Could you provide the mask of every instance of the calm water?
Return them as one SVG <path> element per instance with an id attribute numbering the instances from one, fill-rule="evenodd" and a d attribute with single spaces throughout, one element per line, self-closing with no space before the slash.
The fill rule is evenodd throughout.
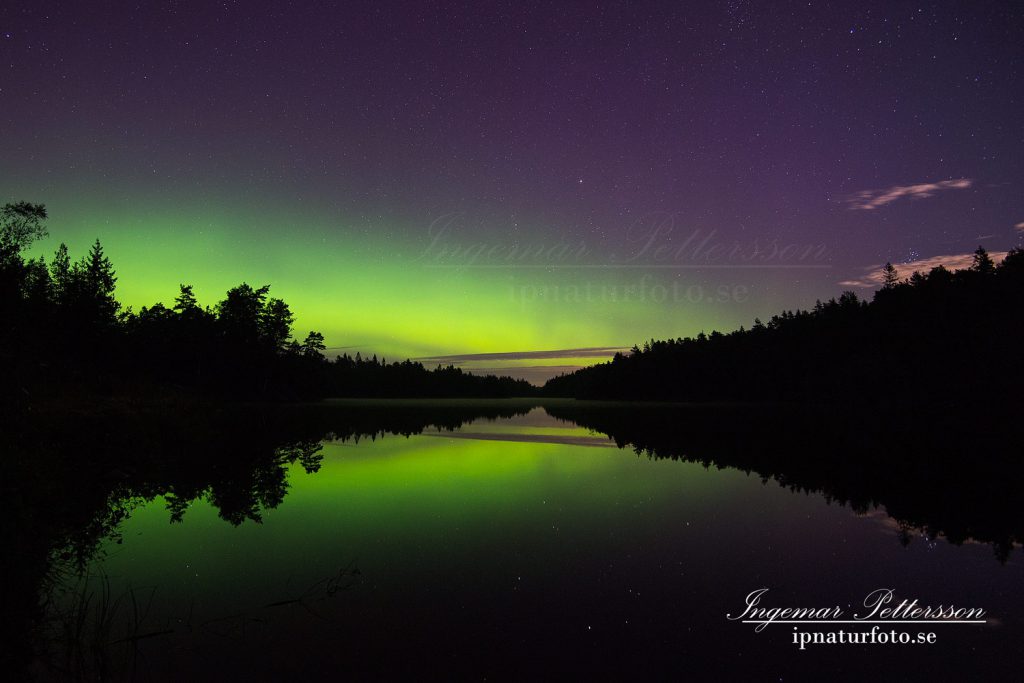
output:
<path id="1" fill-rule="evenodd" d="M 473 420 L 450 432 L 430 425 L 417 434 L 325 439 L 314 460 L 282 461 L 284 484 L 249 477 L 257 493 L 244 514 L 225 512 L 230 495 L 216 485 L 185 506 L 166 491 L 129 498 L 126 517 L 88 565 L 94 609 L 109 584 L 110 644 L 111 676 L 150 679 L 240 678 L 379 677 L 496 679 L 602 675 L 780 681 L 875 676 L 883 680 L 940 680 L 1013 674 L 1023 634 L 1024 568 L 1018 547 L 1001 563 L 989 543 L 969 541 L 958 546 L 890 518 L 883 506 L 859 513 L 817 491 L 797 491 L 738 469 L 637 454 L 600 433 L 535 408 L 511 417 Z M 744 596 L 762 586 L 770 589 L 766 603 L 781 606 L 853 606 L 875 588 L 892 588 L 900 598 L 987 609 L 989 624 L 909 627 L 938 633 L 936 645 L 812 646 L 802 652 L 793 644 L 792 625 L 774 625 L 759 633 L 724 616 L 742 611 Z M 823 442 L 817 458 L 827 458 L 832 445 Z"/>

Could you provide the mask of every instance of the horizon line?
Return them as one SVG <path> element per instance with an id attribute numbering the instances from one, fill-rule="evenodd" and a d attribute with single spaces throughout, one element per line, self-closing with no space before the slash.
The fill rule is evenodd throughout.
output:
<path id="1" fill-rule="evenodd" d="M 702 265 L 690 264 L 542 264 L 424 264 L 424 268 L 441 269 L 470 268 L 475 269 L 626 269 L 645 269 L 649 268 L 660 269 L 830 269 L 835 266 L 828 264 L 817 265 L 755 264 L 706 264 Z"/>

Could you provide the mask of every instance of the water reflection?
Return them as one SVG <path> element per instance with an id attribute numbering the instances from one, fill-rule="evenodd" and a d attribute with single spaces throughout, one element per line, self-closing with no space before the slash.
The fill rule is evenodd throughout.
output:
<path id="1" fill-rule="evenodd" d="M 815 493 L 865 514 L 881 505 L 892 519 L 902 543 L 909 543 L 917 529 L 924 537 L 941 537 L 957 545 L 971 540 L 991 544 L 997 559 L 1005 563 L 1014 547 L 1024 541 L 1024 521 L 1016 497 L 1017 483 L 1024 470 L 1012 412 L 976 414 L 964 409 L 952 414 L 930 408 L 882 413 L 823 407 L 765 406 L 694 406 L 684 410 L 667 405 L 628 409 L 612 404 L 563 403 L 547 408 L 552 416 L 608 434 L 618 446 L 652 458 L 698 462 L 706 467 L 733 468 L 775 481 L 791 490 Z"/>
<path id="2" fill-rule="evenodd" d="M 159 651 L 188 651 L 192 662 L 214 660 L 244 669 L 254 643 L 316 643 L 325 631 L 358 644 L 362 660 L 318 653 L 340 667 L 384 661 L 390 651 L 382 632 L 398 629 L 422 659 L 447 651 L 430 629 L 438 618 L 454 634 L 476 639 L 477 654 L 443 662 L 466 673 L 508 673 L 515 639 L 529 639 L 549 627 L 507 622 L 531 618 L 561 623 L 550 611 L 558 601 L 590 615 L 587 634 L 559 636 L 568 657 L 576 649 L 593 655 L 590 629 L 636 629 L 638 619 L 655 630 L 700 622 L 659 607 L 637 608 L 649 596 L 674 596 L 675 580 L 721 582 L 723 593 L 745 552 L 739 540 L 750 529 L 770 548 L 790 548 L 782 560 L 763 554 L 753 561 L 784 563 L 789 574 L 827 549 L 805 543 L 800 535 L 824 532 L 877 551 L 864 530 L 880 520 L 905 544 L 916 535 L 988 543 L 1003 563 L 1023 534 L 1010 492 L 1021 466 L 997 416 L 937 420 L 931 415 L 871 416 L 787 409 L 550 403 L 541 408 L 529 402 L 333 402 L 333 404 L 133 416 L 131 421 L 88 416 L 13 429 L 4 463 L 4 542 L 9 554 L 4 593 L 9 666 L 51 678 L 136 676 L 142 647 L 150 670 Z M 875 515 L 851 528 L 841 514 L 821 512 L 813 501 L 749 488 L 744 472 Z M 648 652 L 647 645 L 617 640 L 620 654 L 630 660 Z M 248 644 L 229 658 L 221 646 L 223 640 Z M 651 457 L 651 464 L 624 457 L 619 447 Z M 712 466 L 733 474 L 712 476 L 702 470 Z M 437 617 L 456 600 L 457 612 Z"/>
<path id="3" fill-rule="evenodd" d="M 331 402 L 308 406 L 256 406 L 232 409 L 199 407 L 122 415 L 80 414 L 53 416 L 25 415 L 5 429 L 2 525 L 3 547 L 15 549 L 4 558 L 3 606 L 4 668 L 21 672 L 38 654 L 46 610 L 56 601 L 54 591 L 70 587 L 81 603 L 68 614 L 77 619 L 99 602 L 101 613 L 122 596 L 104 596 L 105 587 L 83 584 L 80 580 L 103 547 L 122 543 L 122 524 L 135 510 L 159 497 L 165 502 L 170 522 L 180 522 L 193 502 L 207 500 L 222 519 L 236 526 L 247 520 L 259 523 L 267 510 L 278 507 L 288 493 L 287 468 L 295 462 L 311 474 L 319 469 L 323 441 L 351 442 L 391 435 L 410 436 L 429 428 L 452 431 L 472 420 L 505 418 L 527 413 L 532 405 L 518 401 L 472 402 L 453 400 L 427 404 L 415 402 Z M 66 641 L 57 661 L 50 659 L 55 676 L 96 674 L 103 662 L 67 661 L 83 643 L 62 633 Z M 99 631 L 108 628 L 100 614 Z M 94 595 L 88 605 L 86 590 Z"/>

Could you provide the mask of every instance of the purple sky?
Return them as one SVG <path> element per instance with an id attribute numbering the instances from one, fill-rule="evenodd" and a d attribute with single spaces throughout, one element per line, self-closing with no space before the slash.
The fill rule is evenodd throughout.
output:
<path id="1" fill-rule="evenodd" d="M 695 315 L 693 326 L 732 325 L 783 307 L 805 307 L 867 277 L 872 266 L 968 254 L 981 242 L 995 252 L 1020 244 L 1024 227 L 1024 10 L 1019 3 L 787 2 L 398 3 L 378 2 L 10 2 L 0 7 L 0 182 L 5 198 L 44 201 L 74 215 L 92 194 L 119 205 L 185 202 L 199 194 L 221 214 L 257 201 L 271 203 L 277 212 L 344 216 L 367 240 L 422 248 L 423 231 L 439 216 L 458 211 L 462 242 L 569 241 L 586 243 L 589 265 L 620 263 L 636 252 L 653 225 L 670 215 L 671 229 L 657 238 L 670 265 L 689 264 L 707 255 L 668 253 L 699 232 L 720 244 L 827 245 L 816 269 L 725 269 L 743 259 L 722 252 L 713 259 L 722 271 L 700 273 L 701 283 L 749 286 L 752 298 L 731 316 Z M 630 345 L 660 331 L 653 306 L 650 326 L 623 319 L 627 334 L 562 335 L 539 348 Z M 434 345 L 435 355 L 538 349 L 489 343 Z M 275 227 L 253 226 L 251 236 L 285 249 Z M 654 265 L 654 253 L 636 257 L 634 265 Z M 339 330 L 331 344 L 357 343 Z M 666 283 L 668 267 L 649 271 Z M 296 237 L 287 248 L 311 248 Z"/>

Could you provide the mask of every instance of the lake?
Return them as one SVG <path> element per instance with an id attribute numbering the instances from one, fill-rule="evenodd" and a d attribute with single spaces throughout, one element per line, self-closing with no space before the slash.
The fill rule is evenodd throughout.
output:
<path id="1" fill-rule="evenodd" d="M 1024 634 L 1024 567 L 1019 546 L 1020 514 L 1008 493 L 1009 455 L 975 475 L 976 460 L 999 446 L 940 433 L 929 443 L 911 422 L 896 428 L 843 415 L 848 430 L 794 412 L 741 408 L 521 402 L 451 403 L 330 402 L 288 435 L 209 428 L 205 446 L 154 430 L 145 438 L 172 446 L 138 465 L 104 464 L 103 501 L 80 523 L 51 534 L 45 579 L 37 584 L 52 601 L 33 619 L 40 653 L 30 667 L 40 679 L 98 673 L 116 680 L 367 678 L 505 680 L 510 679 L 619 677 L 778 681 L 836 679 L 948 680 L 1013 675 Z M 795 644 L 795 632 L 821 630 L 820 625 L 768 624 L 764 629 L 725 616 L 743 614 L 747 595 L 764 587 L 763 607 L 839 607 L 849 619 L 873 590 L 890 588 L 895 601 L 985 609 L 984 623 L 907 623 L 883 629 L 936 634 L 932 644 Z M 203 450 L 212 442 L 234 453 L 221 461 Z M 848 623 L 847 631 L 868 631 L 871 626 Z M 982 450 L 965 454 L 965 441 Z"/>

